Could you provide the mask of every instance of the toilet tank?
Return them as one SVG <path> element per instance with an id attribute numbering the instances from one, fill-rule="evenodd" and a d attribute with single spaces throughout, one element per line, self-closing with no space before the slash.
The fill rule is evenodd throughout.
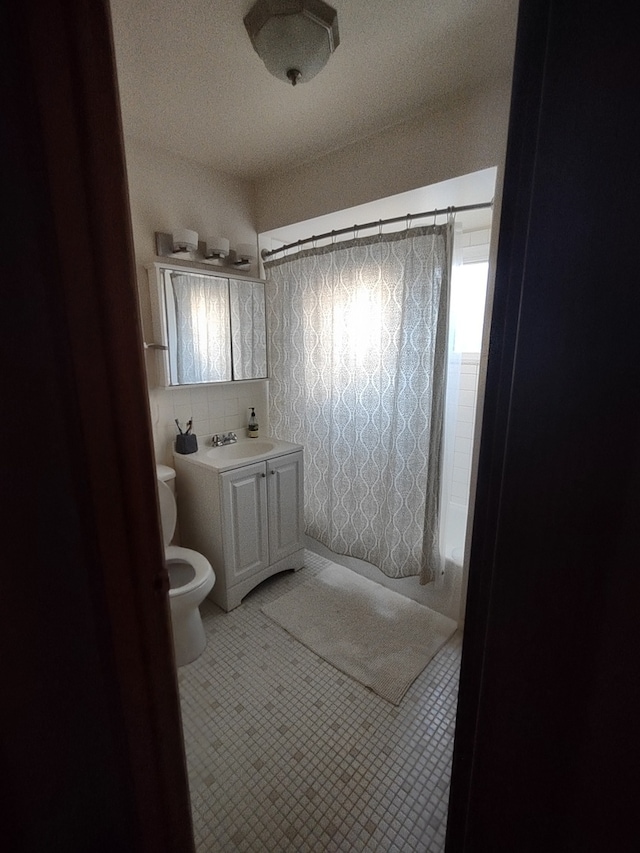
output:
<path id="1" fill-rule="evenodd" d="M 175 495 L 175 481 L 176 473 L 174 469 L 169 466 L 162 464 L 156 464 L 157 479 L 166 483 L 171 489 Z"/>
<path id="2" fill-rule="evenodd" d="M 175 497 L 176 492 L 175 488 L 176 476 L 176 472 L 172 467 L 162 464 L 156 464 L 156 469 L 157 479 L 167 484 L 167 485 L 171 490 Z M 176 521 L 176 529 L 170 544 L 175 545 L 179 545 L 179 531 Z"/>

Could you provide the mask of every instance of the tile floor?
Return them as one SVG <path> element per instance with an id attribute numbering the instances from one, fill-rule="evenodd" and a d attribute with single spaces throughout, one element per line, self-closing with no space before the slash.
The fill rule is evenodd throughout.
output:
<path id="1" fill-rule="evenodd" d="M 260 612 L 261 605 L 283 594 L 326 564 L 324 559 L 308 550 L 305 567 L 297 573 L 287 572 L 271 578 L 247 596 L 240 607 L 227 614 L 206 599 L 201 609 L 209 644 L 200 659 L 178 670 L 197 853 L 246 851 L 266 853 L 325 851 L 375 851 L 379 853 L 435 853 L 444 847 L 461 640 L 458 630 L 412 685 L 399 706 L 392 705 L 316 656 Z"/>

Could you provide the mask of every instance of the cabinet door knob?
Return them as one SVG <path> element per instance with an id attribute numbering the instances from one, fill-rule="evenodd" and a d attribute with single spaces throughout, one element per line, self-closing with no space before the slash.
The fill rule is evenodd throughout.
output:
<path id="1" fill-rule="evenodd" d="M 266 476 L 267 475 L 263 472 L 261 475 L 262 478 L 265 478 Z"/>
<path id="2" fill-rule="evenodd" d="M 276 473 L 275 470 L 272 470 L 271 473 L 273 475 Z"/>

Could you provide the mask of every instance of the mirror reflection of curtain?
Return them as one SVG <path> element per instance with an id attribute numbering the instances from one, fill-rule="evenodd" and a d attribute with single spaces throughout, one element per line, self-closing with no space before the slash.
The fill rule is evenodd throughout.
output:
<path id="1" fill-rule="evenodd" d="M 308 533 L 336 552 L 368 560 L 392 578 L 419 575 L 424 584 L 440 572 L 439 518 L 442 422 L 443 418 L 452 224 L 352 240 L 306 251 L 267 263 L 267 304 L 270 332 L 270 424 L 274 433 L 305 446 L 305 517 Z"/>
<path id="2" fill-rule="evenodd" d="M 177 333 L 177 371 L 179 384 L 202 383 L 231 380 L 230 335 L 230 323 L 227 279 L 193 274 L 171 273 L 171 279 L 175 305 Z"/>
<path id="3" fill-rule="evenodd" d="M 264 283 L 229 279 L 229 290 L 231 317 L 233 372 L 234 378 L 239 380 L 267 377 L 265 305 Z"/>

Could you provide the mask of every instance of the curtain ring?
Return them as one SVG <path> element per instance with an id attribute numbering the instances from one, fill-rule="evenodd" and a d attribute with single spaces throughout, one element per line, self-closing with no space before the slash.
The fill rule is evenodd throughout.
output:
<path id="1" fill-rule="evenodd" d="M 332 245 L 335 245 L 336 239 L 336 234 L 335 230 L 332 230 L 331 233 Z"/>
<path id="2" fill-rule="evenodd" d="M 358 233 L 359 227 L 356 223 L 355 225 L 354 223 L 353 230 L 354 239 L 358 239 Z"/>
<path id="3" fill-rule="evenodd" d="M 382 236 L 383 221 L 380 219 L 378 224 L 379 236 Z"/>
<path id="4" fill-rule="evenodd" d="M 405 220 L 405 227 L 407 231 L 410 229 L 411 221 L 411 214 L 407 214 Z"/>

